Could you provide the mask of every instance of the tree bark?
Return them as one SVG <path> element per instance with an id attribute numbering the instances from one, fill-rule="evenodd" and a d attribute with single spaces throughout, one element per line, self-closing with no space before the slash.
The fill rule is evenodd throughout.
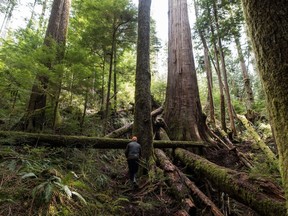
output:
<path id="1" fill-rule="evenodd" d="M 169 128 L 168 134 L 171 140 L 204 140 L 208 141 L 210 137 L 209 131 L 206 124 L 206 117 L 203 113 L 200 101 L 199 92 L 193 54 L 192 47 L 191 34 L 188 16 L 187 0 L 169 0 L 168 25 L 169 29 L 168 42 L 168 80 L 167 84 L 165 105 L 164 112 L 164 118 Z"/>
<path id="2" fill-rule="evenodd" d="M 153 138 L 152 129 L 151 106 L 151 92 L 150 88 L 151 84 L 150 61 L 150 14 L 151 0 L 139 0 L 138 13 L 138 28 L 137 51 L 136 73 L 135 86 L 135 100 L 133 134 L 137 136 L 139 142 L 142 146 L 142 155 L 143 159 L 146 163 L 149 169 L 153 162 L 152 158 L 153 154 Z"/>
<path id="3" fill-rule="evenodd" d="M 242 0 L 244 13 L 256 58 L 258 68 L 264 90 L 266 93 L 267 106 L 279 154 L 280 169 L 287 202 L 286 206 L 288 210 L 288 148 L 287 144 L 288 136 L 288 117 L 287 113 L 288 107 L 288 78 L 287 74 L 288 68 L 288 22 L 287 18 L 288 10 L 288 4 L 286 0 L 280 0 L 276 2 L 272 2 L 268 0 L 264 0 L 260 2 L 255 0 Z"/>
<path id="4" fill-rule="evenodd" d="M 195 174 L 208 180 L 216 187 L 220 190 L 226 193 L 231 197 L 240 202 L 250 207 L 261 215 L 270 216 L 276 216 L 274 215 L 285 216 L 285 198 L 282 196 L 284 195 L 282 189 L 267 180 L 261 179 L 254 179 L 250 178 L 246 173 L 240 172 L 235 171 L 230 169 L 219 166 L 199 156 L 185 150 L 178 148 L 175 151 L 175 157 L 195 172 Z"/>

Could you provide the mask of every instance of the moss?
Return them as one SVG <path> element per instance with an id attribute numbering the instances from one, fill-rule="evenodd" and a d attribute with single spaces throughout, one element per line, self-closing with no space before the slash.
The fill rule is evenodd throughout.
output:
<path id="1" fill-rule="evenodd" d="M 175 153 L 177 158 L 183 162 L 188 167 L 192 169 L 195 173 L 208 179 L 211 183 L 224 192 L 229 194 L 233 198 L 247 204 L 260 213 L 264 215 L 282 215 L 285 211 L 285 206 L 283 202 L 275 200 L 262 193 L 259 188 L 255 187 L 255 184 L 251 185 L 249 181 L 249 177 L 246 173 L 242 173 L 231 170 L 227 168 L 224 168 L 212 163 L 211 162 L 192 153 L 181 149 L 176 149 Z"/>

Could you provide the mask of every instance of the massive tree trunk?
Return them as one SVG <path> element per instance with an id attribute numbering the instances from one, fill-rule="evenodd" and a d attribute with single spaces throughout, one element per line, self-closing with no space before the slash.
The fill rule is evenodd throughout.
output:
<path id="1" fill-rule="evenodd" d="M 133 132 L 138 138 L 139 143 L 142 145 L 142 156 L 144 160 L 147 164 L 149 168 L 152 160 L 153 150 L 153 136 L 152 131 L 151 104 L 151 92 L 150 88 L 151 84 L 150 63 L 150 56 L 149 52 L 150 48 L 150 14 L 151 0 L 139 0 L 138 19 L 138 29 L 137 52 L 136 79 L 135 88 L 135 110 L 134 117 Z"/>
<path id="2" fill-rule="evenodd" d="M 169 16 L 168 55 L 168 81 L 167 85 L 164 118 L 169 128 L 168 134 L 171 140 L 209 140 L 208 129 L 205 120 L 207 119 L 202 112 L 202 108 L 200 102 L 199 92 L 192 49 L 191 32 L 188 17 L 187 0 L 169 0 L 169 11 L 168 18 Z"/>
<path id="3" fill-rule="evenodd" d="M 286 206 L 288 210 L 288 148 L 287 144 L 288 136 L 288 117 L 287 113 L 288 107 L 288 35 L 288 21 L 287 17 L 288 11 L 288 2 L 285 0 L 272 1 L 266 0 L 261 1 L 253 0 L 242 0 L 244 13 L 254 50 L 258 68 L 266 95 L 267 105 L 274 134 L 279 153 L 280 168 L 287 201 Z"/>
<path id="4" fill-rule="evenodd" d="M 59 63 L 63 58 L 65 50 L 64 50 L 68 25 L 69 16 L 70 0 L 54 0 L 50 17 L 44 41 L 44 45 L 48 47 L 52 46 L 52 41 L 55 41 L 57 46 L 56 61 Z M 33 131 L 36 130 L 41 130 L 46 122 L 45 117 L 45 112 L 47 96 L 47 90 L 49 81 L 49 77 L 45 74 L 38 73 L 32 88 L 32 91 L 28 105 L 27 122 L 25 126 L 25 129 Z M 50 70 L 52 67 L 52 60 L 44 63 Z"/>

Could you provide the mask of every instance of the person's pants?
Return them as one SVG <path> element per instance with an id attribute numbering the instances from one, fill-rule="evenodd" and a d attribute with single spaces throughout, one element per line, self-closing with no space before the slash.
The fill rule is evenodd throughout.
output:
<path id="1" fill-rule="evenodd" d="M 127 160 L 128 164 L 129 174 L 130 179 L 132 182 L 136 182 L 136 173 L 138 172 L 139 162 L 138 164 L 139 160 L 137 159 L 129 159 Z"/>

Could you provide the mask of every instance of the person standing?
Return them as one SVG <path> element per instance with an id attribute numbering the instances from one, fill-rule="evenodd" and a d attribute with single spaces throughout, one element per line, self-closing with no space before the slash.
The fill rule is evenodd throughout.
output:
<path id="1" fill-rule="evenodd" d="M 127 144 L 125 152 L 125 155 L 127 159 L 129 174 L 130 179 L 133 183 L 136 187 L 137 185 L 136 178 L 136 174 L 138 171 L 139 164 L 139 160 L 141 156 L 141 146 L 137 141 L 137 137 L 135 136 L 133 136 L 130 143 Z"/>

